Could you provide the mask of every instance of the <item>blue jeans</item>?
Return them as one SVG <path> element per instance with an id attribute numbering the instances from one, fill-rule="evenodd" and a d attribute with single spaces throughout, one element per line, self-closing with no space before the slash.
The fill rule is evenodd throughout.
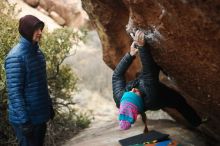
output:
<path id="1" fill-rule="evenodd" d="M 23 135 L 21 128 L 21 125 L 19 124 L 13 124 L 12 122 L 12 125 L 15 131 L 17 139 L 18 139 L 19 145 L 20 146 L 43 146 L 44 142 L 45 135 L 46 131 L 46 123 L 35 125 L 33 125 L 33 132 L 31 136 L 27 136 Z"/>

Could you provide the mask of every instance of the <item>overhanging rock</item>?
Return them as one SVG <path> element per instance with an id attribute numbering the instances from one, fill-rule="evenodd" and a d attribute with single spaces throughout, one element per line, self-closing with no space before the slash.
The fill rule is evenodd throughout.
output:
<path id="1" fill-rule="evenodd" d="M 208 122 L 203 126 L 203 130 L 217 139 L 220 139 L 220 128 L 219 124 L 220 118 L 220 36 L 220 0 L 176 0 L 172 1 L 168 0 L 82 0 L 83 7 L 87 12 L 91 21 L 95 25 L 102 43 L 103 49 L 103 59 L 110 68 L 114 69 L 121 58 L 129 49 L 131 43 L 131 39 L 126 31 L 126 27 L 131 30 L 137 28 L 145 30 L 147 33 L 148 43 L 152 46 L 151 51 L 154 58 L 157 63 L 175 80 L 176 84 L 180 90 L 185 96 L 187 100 L 197 111 L 202 117 L 208 117 Z M 127 80 L 132 79 L 136 73 L 140 68 L 140 61 L 136 60 L 127 73 Z M 170 111 L 168 112 L 178 120 L 178 116 Z"/>

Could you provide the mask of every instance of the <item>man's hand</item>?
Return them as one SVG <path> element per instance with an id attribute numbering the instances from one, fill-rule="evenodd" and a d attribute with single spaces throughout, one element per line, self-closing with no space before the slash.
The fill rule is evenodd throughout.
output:
<path id="1" fill-rule="evenodd" d="M 33 133 L 33 125 L 29 122 L 26 123 L 21 125 L 21 128 L 22 134 L 28 137 L 31 137 Z"/>

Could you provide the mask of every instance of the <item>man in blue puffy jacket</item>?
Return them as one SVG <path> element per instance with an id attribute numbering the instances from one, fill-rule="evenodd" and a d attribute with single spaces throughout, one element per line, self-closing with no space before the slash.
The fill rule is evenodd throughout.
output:
<path id="1" fill-rule="evenodd" d="M 19 32 L 21 36 L 19 42 L 8 54 L 5 60 L 5 66 L 7 81 L 7 86 L 9 101 L 9 111 L 9 121 L 12 125 L 16 133 L 20 146 L 43 146 L 46 129 L 46 122 L 47 122 L 54 117 L 54 113 L 51 100 L 48 89 L 46 70 L 46 65 L 45 58 L 38 45 L 38 43 L 40 40 L 44 26 L 43 22 L 34 16 L 30 15 L 26 15 L 19 20 Z"/>

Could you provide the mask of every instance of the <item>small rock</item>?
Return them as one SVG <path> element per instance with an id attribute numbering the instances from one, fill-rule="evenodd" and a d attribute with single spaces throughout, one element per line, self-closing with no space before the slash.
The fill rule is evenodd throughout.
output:
<path id="1" fill-rule="evenodd" d="M 39 6 L 38 5 L 37 10 L 38 10 L 42 13 L 48 16 L 49 14 L 46 10 Z"/>
<path id="2" fill-rule="evenodd" d="M 65 26 L 66 21 L 57 13 L 55 11 L 51 11 L 50 14 L 50 15 L 58 24 L 63 26 L 64 24 Z"/>

